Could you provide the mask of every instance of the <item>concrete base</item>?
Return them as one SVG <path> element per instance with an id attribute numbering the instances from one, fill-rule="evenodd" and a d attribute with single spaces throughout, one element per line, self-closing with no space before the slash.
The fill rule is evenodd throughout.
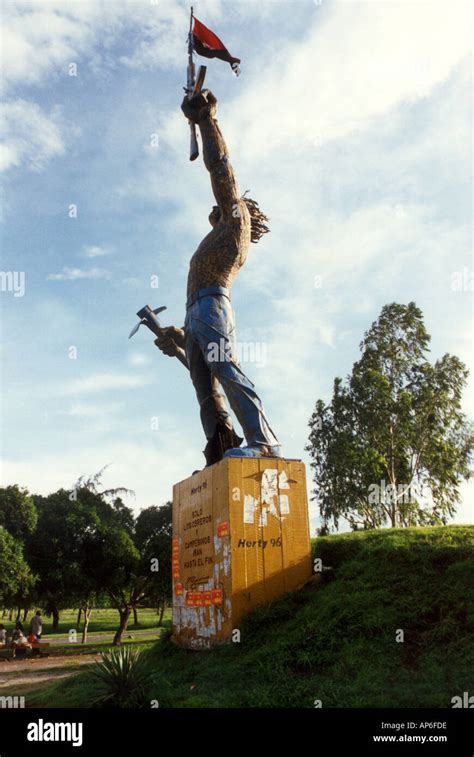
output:
<path id="1" fill-rule="evenodd" d="M 175 485 L 173 492 L 173 641 L 184 648 L 207 649 L 238 639 L 240 620 L 254 607 L 270 601 L 303 585 L 312 576 L 305 467 L 301 461 L 276 458 L 227 458 Z"/>

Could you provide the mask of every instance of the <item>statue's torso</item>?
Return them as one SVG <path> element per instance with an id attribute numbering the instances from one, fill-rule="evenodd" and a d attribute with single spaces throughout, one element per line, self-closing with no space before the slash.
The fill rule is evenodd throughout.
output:
<path id="1" fill-rule="evenodd" d="M 230 288 L 239 270 L 245 262 L 250 242 L 250 217 L 245 203 L 241 202 L 242 209 L 239 218 L 233 218 L 228 221 L 220 221 L 214 229 L 204 238 L 191 259 L 188 277 L 187 292 L 188 296 L 195 291 L 212 286 L 220 286 Z"/>

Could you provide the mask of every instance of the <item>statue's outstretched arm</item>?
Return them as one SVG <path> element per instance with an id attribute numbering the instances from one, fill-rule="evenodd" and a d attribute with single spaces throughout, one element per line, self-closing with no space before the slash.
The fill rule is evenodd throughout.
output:
<path id="1" fill-rule="evenodd" d="M 240 190 L 235 173 L 230 163 L 226 144 L 216 119 L 217 105 L 217 99 L 209 90 L 205 90 L 190 100 L 185 96 L 181 108 L 188 119 L 199 125 L 202 141 L 204 163 L 210 173 L 213 192 L 224 220 L 236 218 L 236 209 L 240 203 Z"/>

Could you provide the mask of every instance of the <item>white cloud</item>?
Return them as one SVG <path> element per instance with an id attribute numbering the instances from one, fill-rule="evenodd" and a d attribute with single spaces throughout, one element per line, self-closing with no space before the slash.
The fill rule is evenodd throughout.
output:
<path id="1" fill-rule="evenodd" d="M 111 254 L 110 248 L 102 246 L 96 245 L 89 245 L 84 248 L 84 253 L 85 257 L 89 258 L 93 258 L 106 256 Z"/>
<path id="2" fill-rule="evenodd" d="M 175 67 L 180 64 L 185 42 L 185 30 L 188 26 L 189 12 L 187 8 L 170 3 L 164 4 L 159 3 L 155 6 L 156 12 L 143 21 L 139 42 L 129 55 L 124 55 L 120 58 L 120 62 L 131 68 L 144 69 L 152 69 L 158 66 Z"/>
<path id="3" fill-rule="evenodd" d="M 37 104 L 20 99 L 16 99 L 2 104 L 0 108 L 0 134 L 4 143 L 1 148 L 0 157 L 0 170 L 4 171 L 21 165 L 25 165 L 32 170 L 40 170 L 47 161 L 58 155 L 64 154 L 65 146 L 61 131 L 61 118 L 59 109 L 53 109 L 48 115 Z"/>
<path id="4" fill-rule="evenodd" d="M 46 76 L 57 75 L 61 71 L 66 74 L 66 63 L 75 60 L 90 44 L 94 34 L 93 20 L 99 16 L 101 4 L 86 2 L 66 2 L 59 0 L 55 2 L 39 2 L 4 3 L 2 11 L 2 18 L 4 53 L 3 87 L 9 88 L 18 83 L 25 84 L 39 84 Z"/>
<path id="5" fill-rule="evenodd" d="M 98 77 L 107 68 L 115 69 L 120 64 L 139 69 L 153 68 L 157 66 L 180 67 L 184 49 L 189 17 L 189 9 L 175 0 L 154 3 L 148 0 L 10 0 L 2 5 L 2 19 L 4 55 L 3 89 L 9 90 L 16 85 L 42 85 L 47 79 L 67 77 L 69 63 L 76 63 L 79 69 L 89 67 Z M 110 51 L 125 32 L 128 51 L 119 58 Z M 213 19 L 221 4 L 215 0 L 209 3 L 204 0 L 199 7 Z"/>
<path id="6" fill-rule="evenodd" d="M 147 365 L 151 363 L 151 358 L 147 355 L 143 353 L 132 353 L 129 357 L 129 361 L 131 365 L 136 366 Z"/>
<path id="7" fill-rule="evenodd" d="M 223 101 L 220 108 L 225 124 L 226 136 L 234 151 L 244 158 L 240 165 L 257 164 L 260 172 L 266 172 L 272 153 L 285 162 L 285 149 L 301 155 L 304 150 L 364 129 L 375 119 L 404 102 L 411 102 L 428 97 L 435 87 L 448 78 L 458 64 L 469 56 L 471 49 L 471 4 L 462 0 L 453 0 L 447 14 L 444 0 L 402 2 L 370 2 L 362 0 L 352 3 L 343 0 L 331 4 L 322 17 L 318 6 L 308 6 L 308 31 L 305 39 L 279 44 L 278 57 L 285 65 L 258 65 L 252 59 L 241 86 L 232 90 L 239 94 L 229 102 Z M 176 109 L 169 113 L 160 113 L 159 139 L 181 155 L 184 140 L 181 113 Z M 259 50 L 259 60 L 268 61 L 275 51 L 269 47 Z M 307 161 L 306 170 L 312 165 Z"/>
<path id="8" fill-rule="evenodd" d="M 114 373 L 97 373 L 74 381 L 64 387 L 62 393 L 66 395 L 87 394 L 98 393 L 111 390 L 131 389 L 144 386 L 150 383 L 150 379 L 145 377 Z"/>
<path id="9" fill-rule="evenodd" d="M 446 4 L 441 0 L 427 4 L 422 2 L 336 3 L 320 23 L 315 9 L 315 21 L 304 42 L 295 47 L 291 41 L 287 50 L 279 50 L 278 54 L 286 66 L 268 66 L 259 72 L 228 110 L 234 128 L 232 136 L 250 161 L 267 159 L 274 150 L 284 151 L 289 143 L 302 149 L 305 145 L 313 143 L 316 135 L 323 143 L 366 127 L 370 120 L 388 111 L 401 102 L 426 97 L 436 85 L 445 80 L 461 60 L 469 54 L 471 47 L 471 7 L 469 3 L 453 0 L 447 13 Z M 255 115 L 264 113 L 276 127 L 262 130 L 262 120 Z"/>
<path id="10" fill-rule="evenodd" d="M 4 97 L 18 87 L 31 86 L 43 86 L 46 82 L 67 80 L 70 64 L 75 64 L 80 74 L 81 67 L 90 68 L 98 79 L 120 65 L 143 68 L 156 65 L 177 66 L 180 58 L 177 52 L 183 49 L 183 30 L 186 26 L 187 11 L 176 2 L 157 3 L 126 1 L 106 2 L 98 0 L 19 0 L 2 3 L 2 66 L 1 89 Z M 55 109 L 49 114 L 44 113 L 35 102 L 11 98 L 3 104 L 3 137 L 5 143 L 0 154 L 0 171 L 26 164 L 31 169 L 39 170 L 53 157 L 64 153 L 67 132 L 73 127 L 62 124 Z M 120 61 L 110 50 L 118 42 L 125 29 L 130 50 Z M 140 40 L 135 49 L 133 45 L 137 35 Z"/>
<path id="11" fill-rule="evenodd" d="M 445 79 L 470 48 L 470 3 L 453 0 L 447 13 L 443 0 L 431 2 L 334 3 L 323 15 L 317 5 L 307 7 L 309 31 L 306 38 L 296 46 L 289 40 L 287 49 L 278 49 L 285 66 L 256 67 L 251 61 L 242 93 L 229 108 L 230 122 L 234 121 L 234 145 L 245 140 L 246 160 L 262 159 L 273 151 L 292 144 L 300 147 L 343 136 L 403 101 L 427 96 L 436 85 Z M 105 2 L 38 0 L 5 4 L 3 23 L 5 45 L 3 83 L 6 90 L 18 84 L 43 84 L 47 78 L 67 76 L 68 63 L 91 64 L 96 72 L 117 66 L 118 59 L 109 52 L 126 29 L 130 50 L 120 58 L 119 64 L 141 69 L 180 65 L 184 31 L 187 27 L 188 10 L 177 3 Z M 202 2 L 199 9 L 210 25 L 222 16 L 221 3 Z M 3 161 L 6 166 L 18 165 L 18 146 L 12 140 L 4 150 Z M 257 113 L 270 113 L 278 128 L 262 129 Z M 34 145 L 21 147 L 31 156 L 35 155 L 34 138 L 29 141 L 27 132 L 21 139 Z M 46 151 L 36 165 L 41 165 L 49 156 Z M 259 53 L 261 57 L 272 53 L 268 47 Z M 175 131 L 172 139 L 181 139 Z"/>
<path id="12" fill-rule="evenodd" d="M 137 511 L 152 504 L 161 505 L 172 498 L 173 485 L 192 473 L 198 466 L 195 451 L 183 445 L 181 432 L 169 433 L 158 441 L 153 442 L 144 439 L 140 443 L 124 442 L 108 444 L 106 450 L 101 446 L 90 443 L 85 446 L 63 451 L 61 455 L 44 453 L 39 450 L 36 458 L 24 461 L 4 460 L 2 467 L 2 480 L 5 485 L 16 483 L 27 485 L 30 491 L 46 495 L 62 487 L 72 487 L 81 475 L 89 475 L 95 473 L 105 465 L 109 464 L 103 475 L 102 482 L 105 488 L 123 486 L 133 489 L 136 493 L 136 497 L 127 499 L 127 505 Z"/>
<path id="13" fill-rule="evenodd" d="M 105 416 L 110 417 L 110 415 L 116 412 L 124 406 L 120 403 L 103 403 L 99 404 L 87 403 L 75 403 L 69 408 L 68 415 L 75 417 L 92 418 L 96 418 Z"/>
<path id="14" fill-rule="evenodd" d="M 86 270 L 77 268 L 64 267 L 62 273 L 54 274 L 48 274 L 47 279 L 57 281 L 70 281 L 87 279 L 94 280 L 110 278 L 110 273 L 104 269 L 94 268 Z"/>
<path id="15" fill-rule="evenodd" d="M 77 402 L 72 405 L 67 412 L 67 415 L 74 419 L 74 422 L 77 433 L 86 433 L 89 435 L 110 433 L 113 428 L 120 428 L 124 407 L 123 403 L 105 401 L 100 403 L 81 402 Z"/>

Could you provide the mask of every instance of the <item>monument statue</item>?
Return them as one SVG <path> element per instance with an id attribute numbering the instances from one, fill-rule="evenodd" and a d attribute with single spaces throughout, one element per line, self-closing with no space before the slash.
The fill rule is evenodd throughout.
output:
<path id="1" fill-rule="evenodd" d="M 218 36 L 195 17 L 191 6 L 186 94 L 181 107 L 190 127 L 190 161 L 199 157 L 198 130 L 201 136 L 203 157 L 216 203 L 208 217 L 212 227 L 190 259 L 184 327 L 162 326 L 157 316 L 166 308 L 145 306 L 137 313 L 139 320 L 130 333 L 132 337 L 143 323 L 154 333 L 156 346 L 166 355 L 175 357 L 189 370 L 200 407 L 201 419 L 207 441 L 205 449 L 206 467 L 173 485 L 172 581 L 173 585 L 173 642 L 186 649 L 211 649 L 231 642 L 242 618 L 253 609 L 305 584 L 312 572 L 305 467 L 301 460 L 282 458 L 279 442 L 268 421 L 255 387 L 239 366 L 231 291 L 233 282 L 246 260 L 251 242 L 257 243 L 268 230 L 266 217 L 254 200 L 241 193 L 217 119 L 217 98 L 207 89 L 202 89 L 207 67 L 201 65 L 196 76 L 192 53 L 226 61 L 238 76 L 240 59 L 233 57 Z M 244 431 L 246 446 L 233 428 L 228 405 Z"/>
<path id="2" fill-rule="evenodd" d="M 210 174 L 212 188 L 216 202 L 209 216 L 212 229 L 203 240 L 191 258 L 187 285 L 186 317 L 183 329 L 172 326 L 161 327 L 155 343 L 164 354 L 182 359 L 184 352 L 200 407 L 201 419 L 207 441 L 204 453 L 208 467 L 224 457 L 280 457 L 280 443 L 269 424 L 261 401 L 253 384 L 240 367 L 237 356 L 234 316 L 230 296 L 233 281 L 246 260 L 250 242 L 256 243 L 268 229 L 266 225 L 267 218 L 261 211 L 257 203 L 241 194 L 235 173 L 230 163 L 227 147 L 216 118 L 217 98 L 208 90 L 204 90 L 192 97 L 185 96 L 181 108 L 190 123 L 198 126 L 202 140 L 204 163 Z M 246 446 L 240 447 L 242 440 L 235 432 L 221 388 L 245 434 Z"/>

